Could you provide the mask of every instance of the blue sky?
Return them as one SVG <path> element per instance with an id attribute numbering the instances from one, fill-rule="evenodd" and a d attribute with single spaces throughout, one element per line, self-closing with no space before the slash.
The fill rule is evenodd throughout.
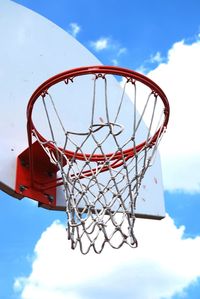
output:
<path id="1" fill-rule="evenodd" d="M 75 3 L 71 1 L 60 0 L 58 1 L 49 0 L 48 5 L 43 1 L 39 0 L 33 1 L 15 1 L 35 11 L 49 19 L 69 32 L 71 23 L 77 23 L 80 27 L 80 31 L 77 36 L 77 39 L 97 55 L 100 60 L 105 64 L 110 64 L 116 57 L 117 53 L 120 48 L 126 49 L 126 52 L 121 54 L 119 60 L 120 65 L 136 69 L 145 63 L 159 51 L 162 57 L 166 57 L 168 51 L 174 43 L 183 39 L 190 43 L 199 34 L 199 1 L 183 1 L 179 0 L 171 1 L 149 1 L 145 0 L 137 1 L 124 0 L 123 2 L 112 0 L 93 1 L 89 0 L 83 1 L 79 0 Z M 102 51 L 94 52 L 91 46 L 91 41 L 95 41 L 100 38 L 107 38 L 111 40 L 113 45 L 112 47 L 108 47 L 106 51 Z"/>
<path id="2" fill-rule="evenodd" d="M 84 298 L 122 298 L 175 299 L 186 298 L 195 299 L 199 298 L 200 288 L 199 257 L 197 253 L 199 249 L 200 227 L 199 215 L 200 207 L 200 186 L 199 182 L 200 146 L 197 139 L 197 134 L 194 129 L 199 126 L 198 105 L 200 93 L 197 88 L 200 65 L 200 1 L 171 1 L 126 0 L 120 1 L 109 0 L 95 1 L 88 0 L 84 1 L 52 0 L 44 1 L 34 0 L 28 1 L 14 1 L 33 10 L 52 21 L 73 35 L 105 64 L 113 64 L 138 70 L 157 80 L 166 91 L 173 107 L 169 132 L 165 139 L 161 148 L 166 208 L 168 215 L 166 220 L 159 223 L 138 224 L 138 235 L 144 233 L 148 226 L 152 226 L 152 241 L 155 247 L 144 239 L 143 250 L 132 253 L 133 257 L 127 261 L 123 255 L 112 253 L 103 257 L 97 262 L 94 257 L 85 259 L 81 261 L 79 256 L 73 253 L 76 262 L 82 263 L 82 269 L 87 269 L 89 263 L 98 265 L 98 270 L 93 269 L 93 277 L 88 273 L 77 275 L 74 269 L 75 262 L 70 264 L 69 256 L 64 259 L 65 249 L 56 246 L 66 247 L 64 241 L 65 235 L 64 228 L 60 223 L 65 224 L 65 215 L 36 208 L 35 204 L 27 200 L 19 201 L 1 193 L 0 224 L 1 246 L 0 253 L 0 298 L 25 299 L 32 299 L 30 289 L 37 299 L 46 297 L 51 298 L 44 286 L 47 283 L 42 275 L 43 271 L 41 267 L 49 269 L 49 273 L 44 273 L 50 282 L 55 281 L 53 289 L 49 286 L 52 296 L 59 298 L 75 299 Z M 111 266 L 100 267 L 104 262 L 103 258 L 113 257 L 120 260 L 115 264 L 110 261 Z M 53 275 L 65 277 L 70 272 L 72 278 L 67 280 L 66 289 L 62 279 L 57 279 Z M 58 258 L 54 262 L 55 250 L 59 250 L 63 261 Z M 126 285 L 131 285 L 136 291 L 127 291 Z M 150 292 L 146 293 L 142 290 L 144 283 Z M 153 252 L 157 246 L 160 251 L 156 256 Z M 68 265 L 73 265 L 70 269 L 62 269 Z M 50 243 L 55 236 L 55 244 Z M 168 248 L 168 252 L 164 252 L 164 248 Z M 54 222 L 57 218 L 61 222 Z"/>

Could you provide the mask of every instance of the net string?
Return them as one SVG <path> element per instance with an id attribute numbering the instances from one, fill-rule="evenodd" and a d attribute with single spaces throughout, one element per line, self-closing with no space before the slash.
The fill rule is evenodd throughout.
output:
<path id="1" fill-rule="evenodd" d="M 136 202 L 143 177 L 155 154 L 160 137 L 158 138 L 154 147 L 149 147 L 152 126 L 156 109 L 157 99 L 157 95 L 151 91 L 148 96 L 139 119 L 136 122 L 137 96 L 137 87 L 135 81 L 131 81 L 134 91 L 134 106 L 133 129 L 132 136 L 126 140 L 124 144 L 120 146 L 115 132 L 116 126 L 119 130 L 118 135 L 123 131 L 123 127 L 117 123 L 123 103 L 127 84 L 130 80 L 127 78 L 124 84 L 116 115 L 113 122 L 110 121 L 108 102 L 108 86 L 105 74 L 100 77 L 96 75 L 94 79 L 91 115 L 91 123 L 88 132 L 84 133 L 71 132 L 66 130 L 60 117 L 54 101 L 51 95 L 47 92 L 42 96 L 42 100 L 50 131 L 51 140 L 43 144 L 36 132 L 33 133 L 51 159 L 52 162 L 58 166 L 62 181 L 66 200 L 67 225 L 68 237 L 71 241 L 71 248 L 76 248 L 78 244 L 82 253 L 87 254 L 92 247 L 96 253 L 101 253 L 106 243 L 109 243 L 112 248 L 119 248 L 125 243 L 132 247 L 137 247 L 137 241 L 134 232 Z M 154 96 L 154 102 L 152 114 L 146 137 L 146 142 L 139 152 L 135 150 L 136 146 L 136 133 L 139 128 L 151 97 Z M 96 100 L 96 81 L 100 79 L 104 80 L 104 101 L 106 116 L 106 123 L 95 124 L 94 119 Z M 46 96 L 49 96 L 51 104 L 65 136 L 65 143 L 62 151 L 56 143 L 53 125 L 51 122 L 46 102 Z M 103 150 L 103 145 L 111 135 L 117 149 L 109 158 Z M 93 140 L 95 147 L 89 156 L 84 153 L 83 147 L 89 139 Z M 99 142 L 96 137 L 97 131 L 106 127 L 109 129 L 105 137 Z M 134 154 L 131 158 L 124 155 L 124 150 L 128 144 L 132 144 Z M 71 143 L 75 148 L 73 156 L 69 158 L 65 153 L 66 148 Z M 90 161 L 97 151 L 102 155 L 103 159 L 98 162 Z M 84 137 L 80 145 L 73 138 L 74 135 L 80 135 Z M 79 161 L 76 157 L 80 152 L 83 156 L 85 161 Z M 55 151 L 52 153 L 48 146 L 48 143 L 53 143 Z M 120 153 L 121 160 L 117 159 L 113 159 L 117 153 Z M 106 180 L 102 174 L 106 169 Z"/>

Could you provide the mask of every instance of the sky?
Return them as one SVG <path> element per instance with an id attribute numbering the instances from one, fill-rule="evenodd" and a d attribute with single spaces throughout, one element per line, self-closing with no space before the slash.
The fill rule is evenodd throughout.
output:
<path id="1" fill-rule="evenodd" d="M 37 208 L 35 203 L 28 200 L 19 201 L 0 192 L 0 234 L 1 238 L 0 259 L 0 298 L 25 299 L 55 298 L 80 299 L 100 298 L 151 299 L 198 299 L 200 291 L 200 223 L 199 219 L 200 203 L 200 144 L 198 138 L 199 116 L 200 106 L 199 102 L 200 94 L 199 84 L 200 72 L 200 1 L 172 0 L 165 1 L 131 0 L 116 1 L 112 0 L 93 1 L 89 0 L 82 1 L 54 0 L 43 1 L 35 0 L 18 0 L 14 2 L 29 8 L 50 20 L 68 32 L 87 48 L 104 64 L 121 66 L 140 71 L 158 83 L 166 93 L 171 105 L 171 114 L 168 130 L 163 139 L 160 148 L 162 164 L 165 201 L 167 216 L 161 221 L 137 220 L 135 227 L 140 246 L 135 250 L 125 247 L 115 251 L 109 248 L 100 255 L 91 254 L 83 257 L 78 251 L 71 251 L 67 242 L 65 226 L 66 218 L 65 213 L 51 212 Z M 0 0 L 0 9 L 3 2 L 8 0 Z"/>

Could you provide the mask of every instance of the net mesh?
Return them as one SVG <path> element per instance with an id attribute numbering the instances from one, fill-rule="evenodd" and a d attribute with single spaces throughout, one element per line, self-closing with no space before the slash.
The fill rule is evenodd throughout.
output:
<path id="1" fill-rule="evenodd" d="M 163 131 L 162 123 L 164 118 L 164 109 L 157 111 L 158 95 L 149 89 L 145 96 L 145 100 L 142 105 L 137 105 L 137 92 L 138 84 L 134 79 L 126 78 L 121 81 L 120 98 L 114 117 L 110 117 L 109 108 L 108 82 L 106 74 L 94 74 L 92 78 L 93 82 L 93 92 L 91 100 L 91 117 L 87 132 L 80 133 L 67 130 L 54 101 L 50 91 L 46 91 L 41 97 L 50 132 L 50 139 L 44 142 L 36 130 L 32 132 L 51 160 L 58 168 L 61 182 L 62 182 L 66 200 L 67 226 L 68 237 L 71 241 L 71 246 L 74 250 L 79 244 L 81 253 L 87 254 L 91 248 L 97 253 L 101 253 L 106 243 L 115 248 L 120 248 L 124 243 L 132 247 L 137 247 L 138 243 L 134 233 L 135 213 L 137 200 L 142 180 L 148 167 L 150 167 Z M 132 87 L 133 115 L 129 130 L 130 134 L 128 138 L 121 138 L 125 129 L 120 122 L 120 114 L 125 104 L 126 91 L 128 84 Z M 103 99 L 105 114 L 104 119 L 100 117 L 97 123 L 95 117 L 97 93 L 96 86 L 100 79 L 103 83 Z M 49 104 L 53 110 L 64 136 L 64 146 L 60 147 L 56 139 L 56 132 L 50 116 Z M 140 127 L 144 125 L 142 119 L 147 116 L 148 121 L 143 142 L 138 139 L 137 135 L 141 136 Z M 88 144 L 92 145 L 92 150 L 89 155 L 84 152 Z M 109 143 L 116 149 L 108 154 Z M 154 133 L 158 131 L 156 141 L 152 143 Z M 66 85 L 72 84 L 76 78 L 71 78 Z M 73 151 L 67 152 L 67 148 L 73 148 Z M 141 114 L 136 113 L 138 108 Z M 155 117 L 156 113 L 160 116 Z"/>

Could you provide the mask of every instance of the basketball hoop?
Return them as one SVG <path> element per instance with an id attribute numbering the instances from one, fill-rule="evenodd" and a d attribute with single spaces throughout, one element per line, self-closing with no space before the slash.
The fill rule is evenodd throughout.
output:
<path id="1" fill-rule="evenodd" d="M 92 246 L 96 253 L 100 253 L 107 242 L 114 248 L 119 248 L 125 243 L 132 247 L 137 247 L 137 241 L 134 233 L 135 211 L 141 183 L 146 171 L 150 167 L 157 150 L 160 141 L 167 127 L 169 116 L 169 104 L 165 95 L 158 85 L 148 78 L 138 73 L 124 68 L 107 66 L 92 66 L 90 67 L 82 67 L 66 71 L 51 78 L 42 84 L 33 94 L 29 101 L 27 110 L 29 150 L 30 178 L 32 189 L 42 191 L 46 195 L 51 188 L 59 186 L 64 190 L 66 202 L 67 224 L 68 237 L 71 241 L 71 245 L 73 249 L 79 244 L 82 253 L 87 254 Z M 57 111 L 54 87 L 68 88 L 76 84 L 84 78 L 84 86 L 87 80 L 92 88 L 91 98 L 90 117 L 87 128 L 80 132 L 71 130 L 66 127 L 61 116 L 62 111 Z M 37 102 L 42 103 L 50 134 L 47 138 L 40 132 L 33 119 L 33 111 Z M 126 94 L 128 89 L 132 96 L 133 106 L 132 121 L 128 129 L 132 132 L 127 139 L 126 130 L 120 118 L 121 112 L 126 110 Z M 51 170 L 55 175 L 47 182 L 42 180 L 36 174 L 35 168 L 36 160 L 35 156 L 39 156 L 37 160 L 43 169 L 47 163 L 51 163 Z M 97 113 L 98 106 L 97 99 L 102 99 L 101 107 L 104 107 L 104 118 Z M 110 82 L 115 82 L 118 90 L 118 95 L 110 96 L 114 89 L 109 87 Z M 59 127 L 63 137 L 63 142 L 58 141 L 56 136 Z M 116 104 L 115 113 L 111 115 L 110 108 Z M 86 152 L 88 143 L 92 145 L 90 152 Z M 63 106 L 68 104 L 63 94 Z M 145 130 L 143 123 L 144 118 L 147 118 Z M 81 90 L 77 90 L 77 94 L 81 97 Z M 43 151 L 44 157 L 39 154 Z M 137 136 L 143 136 L 143 140 Z"/>

